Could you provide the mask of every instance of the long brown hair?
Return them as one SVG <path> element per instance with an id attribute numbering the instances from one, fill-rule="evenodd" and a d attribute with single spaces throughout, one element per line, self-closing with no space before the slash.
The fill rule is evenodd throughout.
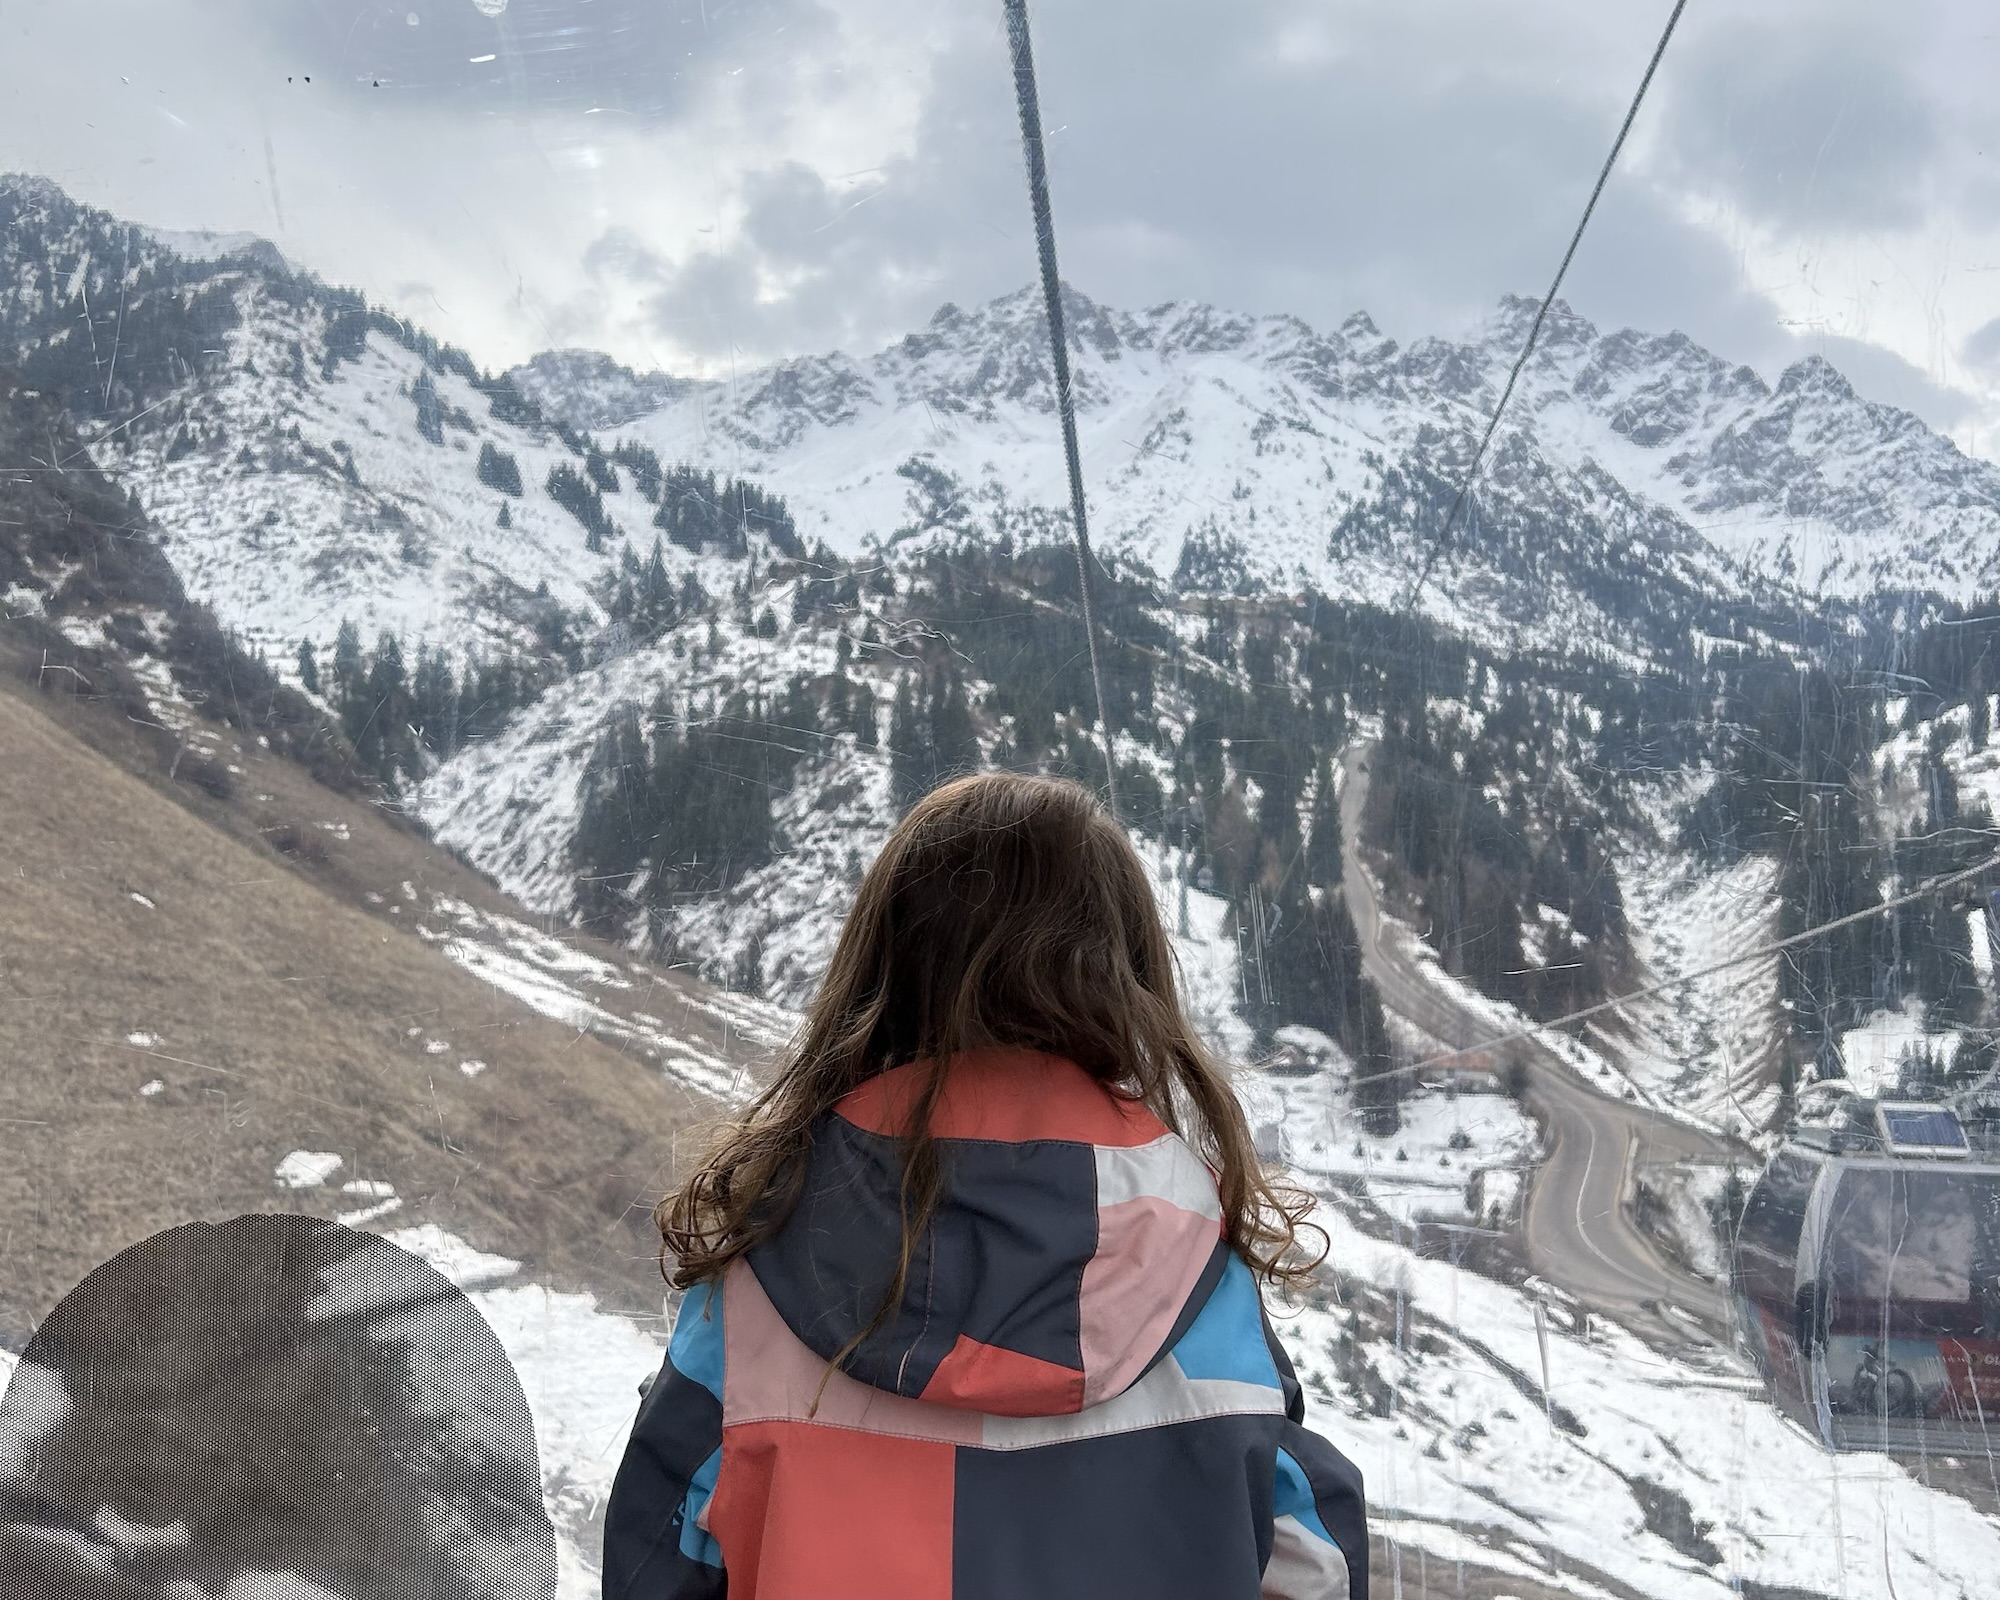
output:
<path id="1" fill-rule="evenodd" d="M 886 1305 L 899 1301 L 913 1252 L 937 1204 L 942 1179 L 928 1126 L 952 1057 L 971 1050 L 1012 1045 L 1071 1060 L 1112 1090 L 1143 1103 L 1192 1146 L 1217 1174 L 1226 1240 L 1266 1281 L 1301 1279 L 1325 1252 L 1307 1257 L 1294 1247 L 1312 1200 L 1265 1177 L 1226 1072 L 1202 1047 L 1180 1007 L 1171 954 L 1142 864 L 1122 832 L 1086 790 L 1071 781 L 990 773 L 949 783 L 921 800 L 896 828 L 862 882 L 816 997 L 773 1082 L 721 1136 L 691 1177 L 659 1207 L 663 1270 L 680 1289 L 710 1280 L 781 1227 L 801 1193 L 814 1128 L 850 1090 L 889 1067 L 927 1063 L 904 1137 L 902 1262 Z"/>

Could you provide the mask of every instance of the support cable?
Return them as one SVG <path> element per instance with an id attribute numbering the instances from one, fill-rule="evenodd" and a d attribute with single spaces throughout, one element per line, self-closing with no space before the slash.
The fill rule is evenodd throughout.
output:
<path id="1" fill-rule="evenodd" d="M 1446 517 L 1402 609 L 1411 610 L 1448 542 L 1454 523 L 1466 502 L 1502 415 L 1533 352 L 1549 310 L 1556 297 L 1688 0 L 1676 1 L 1548 291 L 1537 310 L 1521 352 L 1512 369 Z"/>
<path id="2" fill-rule="evenodd" d="M 1106 761 L 1106 801 L 1114 822 L 1119 818 L 1114 752 L 1099 648 L 1094 589 L 1093 559 L 1088 534 L 1085 495 L 1078 440 L 1036 80 L 1025 0 L 1004 0 L 1024 154 L 1038 244 L 1041 281 L 1045 297 L 1057 399 L 1067 466 L 1083 618 L 1100 733 Z"/>

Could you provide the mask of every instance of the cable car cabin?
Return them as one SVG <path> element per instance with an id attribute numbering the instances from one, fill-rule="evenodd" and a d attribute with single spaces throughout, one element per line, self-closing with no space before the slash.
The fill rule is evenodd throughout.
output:
<path id="1" fill-rule="evenodd" d="M 1955 1112 L 1940 1105 L 1856 1100 L 1841 1127 L 1796 1128 L 1752 1189 L 1738 1229 L 1732 1270 L 1741 1328 L 1776 1401 L 1833 1449 L 1986 1453 L 2000 1434 L 2000 1163 L 1974 1150 Z"/>

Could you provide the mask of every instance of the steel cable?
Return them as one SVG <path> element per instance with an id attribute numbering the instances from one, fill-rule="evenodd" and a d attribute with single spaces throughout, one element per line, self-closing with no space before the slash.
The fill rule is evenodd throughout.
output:
<path id="1" fill-rule="evenodd" d="M 1115 822 L 1119 818 L 1114 752 L 1099 647 L 1094 590 L 1093 559 L 1088 534 L 1086 506 L 1058 270 L 1042 128 L 1025 0 L 1004 0 L 1024 155 L 1037 237 L 1041 280 L 1045 298 L 1057 400 L 1067 467 L 1084 626 L 1101 738 L 1106 762 L 1105 800 Z"/>
<path id="2" fill-rule="evenodd" d="M 1411 610 L 1449 540 L 1453 526 L 1468 497 L 1499 422 L 1534 349 L 1546 319 L 1641 106 L 1687 1 L 1677 0 L 1668 19 L 1548 291 L 1537 310 L 1521 352 L 1512 369 L 1446 517 L 1401 610 Z"/>

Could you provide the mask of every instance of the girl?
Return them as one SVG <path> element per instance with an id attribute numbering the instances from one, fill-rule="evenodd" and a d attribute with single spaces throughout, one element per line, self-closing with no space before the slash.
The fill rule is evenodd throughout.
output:
<path id="1" fill-rule="evenodd" d="M 603 1594 L 614 1600 L 1366 1600 L 1366 1531 L 1359 1473 L 1304 1426 L 1300 1386 L 1263 1313 L 1259 1285 L 1305 1275 L 1292 1245 L 1310 1203 L 1267 1182 L 1225 1075 L 1197 1042 L 1177 1000 L 1169 948 L 1138 856 L 1086 791 L 1068 782 L 988 774 L 941 787 L 911 810 L 865 877 L 805 1026 L 773 1082 L 660 1213 L 673 1284 L 685 1290 L 666 1363 L 644 1398 L 607 1510 Z"/>

